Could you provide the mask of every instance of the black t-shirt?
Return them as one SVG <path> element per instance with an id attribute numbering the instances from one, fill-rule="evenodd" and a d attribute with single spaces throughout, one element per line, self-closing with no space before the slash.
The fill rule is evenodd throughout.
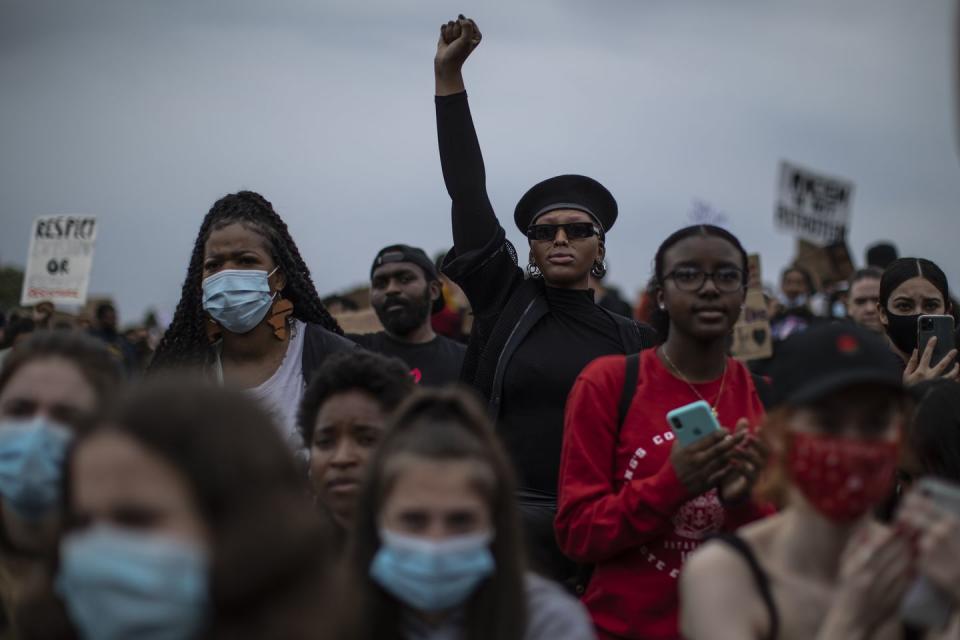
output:
<path id="1" fill-rule="evenodd" d="M 466 347 L 462 344 L 439 335 L 428 343 L 412 344 L 398 341 L 384 332 L 369 334 L 353 334 L 346 336 L 367 350 L 398 358 L 407 364 L 415 381 L 426 386 L 439 386 L 459 381 Z"/>

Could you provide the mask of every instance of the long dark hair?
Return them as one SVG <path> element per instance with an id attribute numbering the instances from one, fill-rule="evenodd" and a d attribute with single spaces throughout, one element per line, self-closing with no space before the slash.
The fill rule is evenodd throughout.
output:
<path id="1" fill-rule="evenodd" d="M 924 473 L 934 475 L 955 482 L 960 482 L 960 383 L 951 380 L 937 379 L 919 383 L 908 390 L 917 404 L 912 424 L 907 433 L 906 440 L 921 466 Z"/>
<path id="2" fill-rule="evenodd" d="M 495 537 L 491 547 L 496 565 L 495 573 L 480 586 L 466 605 L 465 636 L 466 640 L 520 640 L 524 635 L 527 617 L 524 578 L 525 565 L 514 493 L 515 481 L 506 457 L 480 404 L 466 390 L 422 390 L 399 408 L 387 433 L 370 461 L 356 513 L 358 518 L 349 559 L 350 580 L 353 585 L 351 608 L 347 630 L 350 638 L 384 640 L 400 638 L 401 604 L 371 580 L 368 569 L 380 545 L 378 521 L 386 497 L 396 479 L 396 469 L 387 463 L 401 454 L 440 460 L 460 459 L 478 461 L 492 470 L 493 486 L 480 488 L 490 511 Z"/>
<path id="3" fill-rule="evenodd" d="M 743 282 L 745 286 L 749 276 L 747 271 L 748 261 L 746 251 L 736 236 L 724 229 L 714 225 L 703 224 L 689 226 L 678 230 L 666 238 L 657 249 L 654 260 L 654 278 L 651 284 L 651 291 L 654 296 L 664 287 L 664 256 L 667 251 L 682 240 L 696 236 L 720 238 L 730 243 L 738 252 L 742 258 L 743 272 Z M 669 332 L 669 313 L 656 306 L 651 318 L 651 324 L 656 331 L 659 342 L 665 342 Z"/>
<path id="4" fill-rule="evenodd" d="M 194 247 L 178 305 L 172 322 L 157 348 L 151 367 L 155 369 L 173 366 L 202 364 L 209 350 L 206 326 L 205 313 L 202 307 L 202 289 L 204 246 L 212 232 L 234 223 L 240 223 L 262 235 L 266 241 L 275 262 L 287 279 L 282 296 L 293 303 L 293 317 L 303 321 L 318 324 L 341 335 L 343 331 L 325 308 L 318 295 L 307 267 L 289 233 L 287 226 L 273 208 L 272 204 L 259 194 L 251 191 L 242 191 L 222 197 L 214 203 L 202 222 Z"/>
<path id="5" fill-rule="evenodd" d="M 268 414 L 243 392 L 208 387 L 198 380 L 160 378 L 132 391 L 103 422 L 78 441 L 73 451 L 81 449 L 84 442 L 95 435 L 113 430 L 128 437 L 181 472 L 212 538 L 211 594 L 213 609 L 212 638 L 238 639 L 270 637 L 298 639 L 317 638 L 325 609 L 329 530 L 309 501 L 302 473 Z M 72 456 L 68 458 L 65 490 L 67 522 L 71 523 Z"/>
<path id="6" fill-rule="evenodd" d="M 905 282 L 916 277 L 920 277 L 930 282 L 942 294 L 945 307 L 950 309 L 950 298 L 947 278 L 943 271 L 932 261 L 922 258 L 905 257 L 893 261 L 884 271 L 881 277 L 879 295 L 881 308 L 886 312 L 889 299 L 896 288 Z"/>

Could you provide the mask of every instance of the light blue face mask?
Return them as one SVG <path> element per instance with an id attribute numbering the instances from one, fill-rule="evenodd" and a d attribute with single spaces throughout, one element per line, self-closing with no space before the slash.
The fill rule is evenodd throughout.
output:
<path id="1" fill-rule="evenodd" d="M 219 324 L 230 333 L 243 334 L 249 332 L 261 322 L 269 310 L 275 296 L 271 294 L 268 279 L 277 269 L 276 267 L 271 273 L 261 270 L 223 270 L 204 279 L 202 283 L 203 301 L 203 308 Z"/>
<path id="2" fill-rule="evenodd" d="M 60 546 L 61 564 L 55 587 L 64 600 L 71 618 L 85 640 L 189 640 L 198 636 L 207 622 L 209 609 L 208 582 L 208 555 L 202 548 L 174 538 L 129 531 L 106 524 L 65 536 Z"/>
<path id="3" fill-rule="evenodd" d="M 68 447 L 72 439 L 72 431 L 40 415 L 26 420 L 5 420 L 0 423 L 0 494 L 5 502 L 17 515 L 29 520 L 39 520 L 59 506 L 63 465 Z"/>
<path id="4" fill-rule="evenodd" d="M 494 572 L 495 562 L 489 546 L 493 536 L 488 532 L 466 535 L 438 541 L 381 530 L 381 546 L 371 563 L 370 576 L 384 589 L 411 608 L 425 612 L 438 612 L 463 604 L 484 580 Z"/>

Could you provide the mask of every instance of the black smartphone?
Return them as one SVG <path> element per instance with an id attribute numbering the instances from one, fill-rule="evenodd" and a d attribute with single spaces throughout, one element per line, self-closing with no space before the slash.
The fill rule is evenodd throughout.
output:
<path id="1" fill-rule="evenodd" d="M 930 361 L 930 365 L 934 366 L 951 351 L 955 348 L 954 318 L 950 315 L 921 315 L 918 321 L 918 352 L 921 358 L 931 337 L 938 337 Z"/>

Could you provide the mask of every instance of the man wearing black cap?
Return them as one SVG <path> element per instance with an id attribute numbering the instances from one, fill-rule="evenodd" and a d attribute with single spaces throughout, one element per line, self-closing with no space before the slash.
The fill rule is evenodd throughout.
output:
<path id="1" fill-rule="evenodd" d="M 399 244 L 386 247 L 378 253 L 371 268 L 371 303 L 385 331 L 372 334 L 354 335 L 348 336 L 368 350 L 399 358 L 407 364 L 415 381 L 428 386 L 438 386 L 458 381 L 466 346 L 434 333 L 430 321 L 431 314 L 442 308 L 443 302 L 441 286 L 434 264 L 422 249 Z"/>

